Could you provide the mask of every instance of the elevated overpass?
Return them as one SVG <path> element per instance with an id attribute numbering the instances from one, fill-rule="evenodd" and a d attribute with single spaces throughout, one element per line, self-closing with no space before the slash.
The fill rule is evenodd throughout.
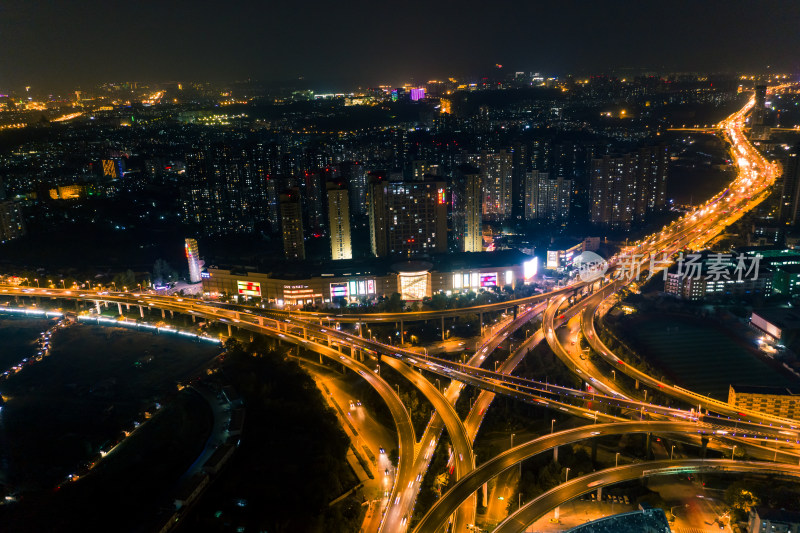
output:
<path id="1" fill-rule="evenodd" d="M 493 533 L 522 533 L 529 525 L 560 505 L 577 497 L 607 486 L 637 479 L 663 475 L 677 475 L 689 473 L 728 474 L 760 474 L 795 480 L 800 479 L 800 465 L 779 465 L 767 462 L 740 461 L 721 459 L 714 460 L 692 459 L 672 461 L 654 461 L 634 464 L 611 468 L 573 479 L 546 492 L 533 500 L 508 517 L 495 529 Z"/>

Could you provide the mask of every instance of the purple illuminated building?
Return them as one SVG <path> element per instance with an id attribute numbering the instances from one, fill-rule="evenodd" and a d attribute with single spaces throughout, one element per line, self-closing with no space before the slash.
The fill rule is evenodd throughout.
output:
<path id="1" fill-rule="evenodd" d="M 413 101 L 417 101 L 425 98 L 425 89 L 423 88 L 412 88 L 410 91 L 410 99 Z"/>

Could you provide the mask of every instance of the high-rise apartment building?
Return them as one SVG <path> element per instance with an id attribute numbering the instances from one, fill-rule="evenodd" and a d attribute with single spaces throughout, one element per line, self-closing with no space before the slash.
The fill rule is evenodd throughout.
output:
<path id="1" fill-rule="evenodd" d="M 517 142 L 513 144 L 512 167 L 512 218 L 516 220 L 522 220 L 525 216 L 525 193 L 526 175 L 531 169 L 530 144 L 522 142 Z"/>
<path id="2" fill-rule="evenodd" d="M 643 218 L 648 213 L 659 211 L 667 205 L 667 197 L 666 190 L 669 161 L 669 147 L 665 144 L 642 147 L 638 150 L 638 173 L 639 185 L 638 190 L 639 196 L 637 200 L 640 207 L 639 212 Z"/>
<path id="3" fill-rule="evenodd" d="M 484 219 L 495 221 L 502 221 L 511 218 L 512 210 L 512 154 L 510 150 L 502 149 L 496 152 L 482 151 L 478 162 L 480 170 L 483 192 L 482 197 Z"/>
<path id="4" fill-rule="evenodd" d="M 285 259 L 292 260 L 305 260 L 305 253 L 302 212 L 300 193 L 298 188 L 293 188 L 283 192 L 280 196 L 280 210 Z"/>
<path id="5" fill-rule="evenodd" d="M 629 230 L 633 224 L 644 221 L 648 214 L 663 209 L 666 204 L 666 185 L 669 157 L 667 146 L 662 146 L 644 147 L 637 152 L 616 156 L 607 155 L 592 160 L 590 172 L 591 196 L 590 217 L 592 223 L 614 230 Z"/>
<path id="6" fill-rule="evenodd" d="M 367 214 L 367 193 L 368 187 L 367 172 L 363 164 L 356 162 L 348 162 L 341 165 L 342 171 L 342 176 L 347 179 L 348 183 L 350 210 L 353 215 L 362 216 Z"/>
<path id="7" fill-rule="evenodd" d="M 349 191 L 343 187 L 341 183 L 329 182 L 326 185 L 327 193 L 328 223 L 331 245 L 331 256 L 333 260 L 352 259 L 351 230 L 350 224 Z"/>
<path id="8" fill-rule="evenodd" d="M 780 221 L 784 224 L 795 226 L 800 222 L 800 144 L 798 144 L 787 156 L 783 162 L 782 187 L 781 202 L 779 212 Z"/>
<path id="9" fill-rule="evenodd" d="M 482 210 L 481 206 L 482 194 L 481 178 L 480 171 L 476 168 L 464 165 L 458 169 L 455 177 L 452 194 L 452 205 L 451 210 L 452 214 L 454 239 L 459 251 L 472 252 L 478 252 L 483 251 L 482 229 Z"/>
<path id="10" fill-rule="evenodd" d="M 373 254 L 377 256 L 395 255 L 409 257 L 417 254 L 445 252 L 447 245 L 447 195 L 445 182 L 432 180 L 408 182 L 389 181 L 376 177 L 371 181 L 369 197 L 370 205 L 370 234 Z"/>
<path id="11" fill-rule="evenodd" d="M 636 159 L 631 153 L 616 157 L 608 155 L 601 158 L 593 160 L 591 164 L 591 188 L 592 192 L 591 213 L 591 223 L 615 230 L 621 229 L 626 230 L 630 229 L 635 218 L 636 206 Z"/>
<path id="12" fill-rule="evenodd" d="M 526 174 L 525 187 L 525 210 L 524 215 L 526 220 L 540 220 L 556 224 L 565 224 L 569 221 L 570 209 L 570 198 L 572 187 L 572 181 L 561 177 L 550 177 L 549 173 L 534 170 Z"/>

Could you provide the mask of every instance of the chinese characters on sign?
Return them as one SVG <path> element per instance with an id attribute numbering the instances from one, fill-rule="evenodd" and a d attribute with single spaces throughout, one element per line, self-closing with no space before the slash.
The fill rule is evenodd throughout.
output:
<path id="1" fill-rule="evenodd" d="M 640 279 L 642 268 L 647 269 L 647 281 L 660 272 L 666 281 L 669 266 L 674 262 L 677 266 L 676 274 L 691 279 L 699 279 L 703 276 L 710 281 L 730 280 L 740 282 L 747 279 L 754 280 L 758 278 L 761 255 L 749 256 L 741 252 L 737 257 L 732 254 L 716 253 L 704 255 L 699 253 L 680 254 L 675 262 L 668 255 L 664 254 L 637 254 L 621 256 L 617 262 L 617 267 L 613 274 L 614 278 L 619 280 L 634 281 Z"/>

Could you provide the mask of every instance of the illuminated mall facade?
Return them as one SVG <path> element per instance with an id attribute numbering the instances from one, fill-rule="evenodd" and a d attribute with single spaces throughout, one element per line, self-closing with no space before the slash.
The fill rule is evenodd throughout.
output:
<path id="1" fill-rule="evenodd" d="M 288 272 L 261 273 L 242 269 L 209 267 L 203 274 L 203 291 L 206 298 L 237 299 L 240 303 L 252 300 L 283 306 L 296 306 L 342 302 L 351 303 L 399 294 L 405 301 L 418 301 L 437 293 L 455 294 L 461 292 L 487 290 L 531 282 L 537 274 L 538 262 L 536 258 L 514 250 L 507 251 L 445 254 L 415 261 L 338 261 L 315 267 L 297 266 Z"/>

